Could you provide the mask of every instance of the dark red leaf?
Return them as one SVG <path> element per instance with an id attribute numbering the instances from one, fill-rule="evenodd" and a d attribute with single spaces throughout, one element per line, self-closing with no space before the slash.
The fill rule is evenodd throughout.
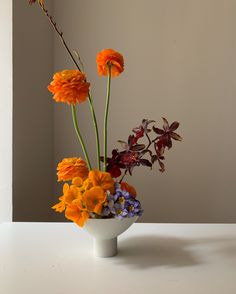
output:
<path id="1" fill-rule="evenodd" d="M 137 144 L 133 146 L 130 148 L 130 150 L 135 151 L 139 151 L 143 150 L 146 146 L 143 144 Z"/>
<path id="2" fill-rule="evenodd" d="M 165 144 L 168 148 L 169 149 L 173 148 L 172 147 L 172 142 L 169 136 L 166 136 L 166 143 Z"/>
<path id="3" fill-rule="evenodd" d="M 134 135 L 130 135 L 128 139 L 128 146 L 131 146 L 136 144 L 137 142 L 137 140 L 135 136 Z"/>
<path id="4" fill-rule="evenodd" d="M 172 142 L 170 137 L 169 134 L 166 134 L 164 135 L 159 138 L 158 147 L 159 150 L 164 147 L 168 147 L 169 150 L 172 146 Z"/>
<path id="5" fill-rule="evenodd" d="M 145 159 L 140 159 L 140 164 L 144 166 L 152 167 L 152 164 L 149 160 Z"/>
<path id="6" fill-rule="evenodd" d="M 163 116 L 162 118 L 164 123 L 163 126 L 163 128 L 165 131 L 169 131 L 169 124 L 167 120 L 167 118 L 166 120 Z"/>
<path id="7" fill-rule="evenodd" d="M 159 155 L 162 156 L 164 154 L 165 148 L 166 147 L 162 146 L 161 147 L 159 150 Z"/>
<path id="8" fill-rule="evenodd" d="M 176 121 L 174 122 L 170 125 L 170 131 L 172 132 L 176 130 L 179 126 L 179 122 Z"/>
<path id="9" fill-rule="evenodd" d="M 120 143 L 122 148 L 124 149 L 128 149 L 128 145 L 125 141 L 119 140 L 117 141 Z"/>
<path id="10" fill-rule="evenodd" d="M 114 157 L 118 155 L 119 153 L 118 154 L 118 149 L 113 149 L 112 152 L 112 157 Z"/>
<path id="11" fill-rule="evenodd" d="M 115 166 L 110 167 L 112 168 L 108 168 L 108 172 L 110 173 L 113 178 L 117 178 L 121 175 L 121 171 L 119 167 Z"/>
<path id="12" fill-rule="evenodd" d="M 173 139 L 178 141 L 182 141 L 182 137 L 176 133 L 175 132 L 171 132 L 170 135 L 172 139 L 173 137 Z"/>
<path id="13" fill-rule="evenodd" d="M 165 131 L 161 129 L 157 128 L 159 127 L 154 127 L 153 125 L 153 130 L 156 134 L 161 135 L 165 134 Z"/>

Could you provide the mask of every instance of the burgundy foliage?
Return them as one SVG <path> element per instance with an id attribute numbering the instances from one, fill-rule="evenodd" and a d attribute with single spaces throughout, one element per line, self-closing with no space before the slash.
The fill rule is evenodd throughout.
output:
<path id="1" fill-rule="evenodd" d="M 165 166 L 163 162 L 165 158 L 164 153 L 166 149 L 170 149 L 172 146 L 172 139 L 179 141 L 183 139 L 174 131 L 179 127 L 179 123 L 175 121 L 170 126 L 166 119 L 162 118 L 164 123 L 163 128 L 159 128 L 154 126 L 150 127 L 156 122 L 152 120 L 143 119 L 141 125 L 137 127 L 132 130 L 133 134 L 130 135 L 127 142 L 119 140 L 118 142 L 121 144 L 123 150 L 114 149 L 112 152 L 112 157 L 107 159 L 107 171 L 111 173 L 112 177 L 116 178 L 122 175 L 122 170 L 124 170 L 124 176 L 128 171 L 131 176 L 134 167 L 139 166 L 147 166 L 151 168 L 156 161 L 160 165 L 159 171 L 164 172 L 165 170 Z M 138 142 L 142 139 L 143 142 L 146 138 L 146 144 Z M 153 138 L 151 138 L 151 133 L 156 136 Z M 103 161 L 103 158 L 100 159 Z"/>

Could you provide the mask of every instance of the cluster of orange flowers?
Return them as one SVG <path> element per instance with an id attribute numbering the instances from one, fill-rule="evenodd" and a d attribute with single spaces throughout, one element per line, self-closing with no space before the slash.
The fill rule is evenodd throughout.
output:
<path id="1" fill-rule="evenodd" d="M 87 82 L 85 74 L 78 70 L 64 70 L 54 74 L 53 80 L 48 87 L 48 90 L 54 95 L 53 98 L 56 102 L 63 102 L 69 104 L 69 105 L 84 102 L 88 96 L 89 92 L 90 83 Z M 96 58 L 98 74 L 104 76 L 108 76 L 109 72 L 108 71 L 109 66 L 111 65 L 111 76 L 116 77 L 123 72 L 124 68 L 124 60 L 122 55 L 112 49 L 105 49 L 98 53 Z"/>
<path id="2" fill-rule="evenodd" d="M 107 190 L 114 194 L 114 181 L 109 173 L 96 170 L 92 170 L 88 172 L 88 169 L 85 162 L 79 158 L 67 158 L 58 164 L 58 181 L 72 181 L 71 184 L 65 183 L 63 187 L 63 195 L 59 198 L 60 202 L 53 206 L 52 208 L 59 212 L 65 211 L 65 217 L 82 227 L 88 218 L 93 214 L 100 215 L 104 204 L 107 199 Z"/>

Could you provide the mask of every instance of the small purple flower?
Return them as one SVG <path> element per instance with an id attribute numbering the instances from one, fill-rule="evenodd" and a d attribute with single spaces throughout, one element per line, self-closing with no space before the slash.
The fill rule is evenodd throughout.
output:
<path id="1" fill-rule="evenodd" d="M 142 215 L 143 209 L 142 211 L 140 202 L 129 193 L 127 191 L 121 190 L 120 186 L 117 182 L 115 185 L 115 193 L 113 194 L 109 194 L 107 198 L 107 202 L 105 203 L 103 207 L 102 216 L 107 217 L 112 217 L 116 218 L 121 219 L 128 217 L 131 217 L 138 216 Z"/>

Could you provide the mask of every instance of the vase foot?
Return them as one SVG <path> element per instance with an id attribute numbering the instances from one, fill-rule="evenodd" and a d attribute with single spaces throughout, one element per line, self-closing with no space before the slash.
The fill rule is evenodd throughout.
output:
<path id="1" fill-rule="evenodd" d="M 98 239 L 94 238 L 94 255 L 97 257 L 111 257 L 116 255 L 117 253 L 117 237 L 110 239 Z"/>

